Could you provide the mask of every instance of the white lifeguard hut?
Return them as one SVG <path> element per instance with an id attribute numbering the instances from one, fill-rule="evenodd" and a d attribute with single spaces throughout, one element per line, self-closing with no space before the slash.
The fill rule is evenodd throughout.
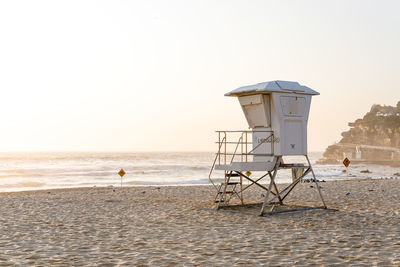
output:
<path id="1" fill-rule="evenodd" d="M 229 203 L 232 196 L 237 196 L 243 205 L 243 191 L 255 184 L 267 191 L 261 210 L 261 215 L 266 214 L 265 209 L 268 204 L 282 204 L 284 199 L 303 178 L 311 172 L 313 177 L 312 181 L 318 183 L 307 155 L 307 125 L 311 101 L 311 97 L 320 93 L 296 82 L 276 80 L 238 88 L 224 95 L 237 97 L 248 123 L 250 130 L 242 131 L 218 131 L 218 150 L 210 172 L 209 178 L 217 190 L 215 200 L 218 208 Z M 293 181 L 288 187 L 280 191 L 274 182 L 279 169 L 292 169 Z M 299 163 L 285 164 L 282 156 L 294 156 L 304 155 L 308 164 L 306 165 Z M 213 170 L 224 170 L 224 179 L 218 187 L 211 178 Z M 253 179 L 249 177 L 250 171 L 265 172 L 259 179 Z M 317 183 L 316 187 L 322 202 L 323 206 L 306 208 L 327 208 Z M 268 175 L 270 179 L 268 187 L 261 184 L 260 180 Z M 243 178 L 249 180 L 251 184 L 243 188 Z M 274 213 L 274 205 L 268 213 Z M 239 181 L 234 181 L 233 177 L 239 177 Z M 272 202 L 277 198 L 279 202 Z"/>

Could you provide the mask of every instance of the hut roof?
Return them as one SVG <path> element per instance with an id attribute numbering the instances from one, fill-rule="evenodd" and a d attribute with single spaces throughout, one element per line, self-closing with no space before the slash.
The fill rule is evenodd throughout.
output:
<path id="1" fill-rule="evenodd" d="M 225 94 L 225 96 L 238 96 L 243 95 L 256 94 L 266 92 L 276 92 L 293 93 L 304 94 L 315 95 L 319 95 L 319 93 L 306 86 L 301 85 L 297 82 L 276 80 L 274 81 L 265 82 L 247 86 L 240 87 L 236 89 Z"/>

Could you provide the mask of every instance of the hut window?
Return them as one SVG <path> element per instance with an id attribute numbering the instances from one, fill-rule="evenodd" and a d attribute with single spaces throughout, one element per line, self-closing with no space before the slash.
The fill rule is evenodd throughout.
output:
<path id="1" fill-rule="evenodd" d="M 305 110 L 305 106 L 306 102 L 304 97 L 296 96 L 281 96 L 280 99 L 283 114 L 286 116 L 304 116 Z"/>

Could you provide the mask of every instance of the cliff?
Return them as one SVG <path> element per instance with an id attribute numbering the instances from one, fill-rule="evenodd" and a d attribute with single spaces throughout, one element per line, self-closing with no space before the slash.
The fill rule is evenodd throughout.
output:
<path id="1" fill-rule="evenodd" d="M 349 123 L 350 129 L 342 133 L 342 138 L 339 142 L 329 146 L 324 153 L 319 163 L 341 163 L 346 156 L 354 163 L 361 162 L 379 163 L 396 165 L 400 164 L 400 100 L 395 107 L 389 106 L 373 105 L 370 111 L 366 113 L 362 119 L 358 119 L 354 122 Z"/>

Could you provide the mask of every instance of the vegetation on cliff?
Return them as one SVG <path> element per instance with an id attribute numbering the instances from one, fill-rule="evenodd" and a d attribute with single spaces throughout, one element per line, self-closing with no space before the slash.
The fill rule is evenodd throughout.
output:
<path id="1" fill-rule="evenodd" d="M 343 160 L 344 156 L 347 156 L 357 160 L 374 160 L 378 158 L 381 160 L 397 160 L 397 150 L 400 150 L 400 100 L 395 107 L 389 106 L 373 105 L 370 111 L 366 113 L 362 119 L 358 119 L 354 122 L 349 123 L 350 129 L 342 133 L 342 139 L 337 143 L 328 147 L 324 153 L 322 162 L 337 162 Z"/>

